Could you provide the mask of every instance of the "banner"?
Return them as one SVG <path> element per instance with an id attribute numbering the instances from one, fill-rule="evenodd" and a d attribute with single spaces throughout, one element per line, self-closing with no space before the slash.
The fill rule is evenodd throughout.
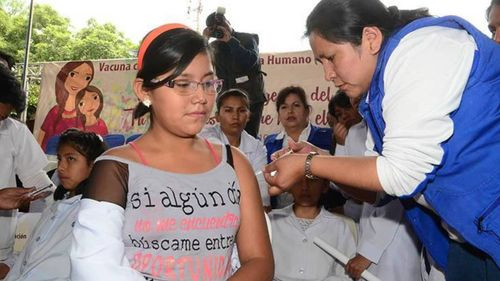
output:
<path id="1" fill-rule="evenodd" d="M 137 69 L 136 59 L 126 59 L 124 60 L 114 60 L 59 62 L 45 63 L 43 66 L 41 88 L 34 129 L 35 136 L 44 149 L 51 136 L 56 135 L 71 127 L 83 128 L 88 131 L 93 131 L 102 135 L 111 134 L 122 134 L 126 136 L 145 132 L 149 125 L 148 115 L 135 121 L 132 116 L 133 111 L 138 101 L 133 91 L 133 83 Z M 335 94 L 336 89 L 332 82 L 325 82 L 322 66 L 316 63 L 311 51 L 261 54 L 260 59 L 263 71 L 267 73 L 265 77 L 265 85 L 267 101 L 264 108 L 259 134 L 262 139 L 267 135 L 281 130 L 278 120 L 275 103 L 278 91 L 286 86 L 295 85 L 305 88 L 312 110 L 309 118 L 312 124 L 322 127 L 328 126 L 326 120 L 327 106 L 329 99 Z M 214 124 L 216 119 L 212 116 L 207 123 Z M 59 108 L 65 109 L 60 112 Z"/>

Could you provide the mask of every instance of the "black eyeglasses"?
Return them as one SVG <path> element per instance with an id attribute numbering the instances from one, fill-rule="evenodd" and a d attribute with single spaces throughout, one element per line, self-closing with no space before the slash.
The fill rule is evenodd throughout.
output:
<path id="1" fill-rule="evenodd" d="M 164 85 L 175 90 L 179 95 L 188 96 L 194 94 L 200 85 L 205 93 L 208 95 L 214 95 L 222 90 L 223 83 L 223 79 L 207 80 L 209 81 L 200 82 L 189 80 L 179 79 L 177 80 L 173 80 L 167 81 Z"/>

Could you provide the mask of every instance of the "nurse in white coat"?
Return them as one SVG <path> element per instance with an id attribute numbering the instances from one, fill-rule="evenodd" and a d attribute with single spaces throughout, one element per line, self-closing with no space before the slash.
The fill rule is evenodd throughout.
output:
<path id="1" fill-rule="evenodd" d="M 12 111 L 21 112 L 25 109 L 25 94 L 21 89 L 20 84 L 10 70 L 4 66 L 0 64 L 0 178 L 0 189 L 16 187 L 16 181 L 15 177 L 16 173 L 25 187 L 45 187 L 52 183 L 43 170 L 48 163 L 45 155 L 26 125 L 9 117 Z M 6 275 L 12 265 L 14 239 L 14 235 L 17 223 L 17 209 L 12 210 L 0 210 L 0 280 Z"/>
<path id="2" fill-rule="evenodd" d="M 270 207 L 270 197 L 267 190 L 267 184 L 263 176 L 262 171 L 267 162 L 267 152 L 265 147 L 261 141 L 248 134 L 244 129 L 250 117 L 249 100 L 247 94 L 243 91 L 239 89 L 229 89 L 220 94 L 217 98 L 216 103 L 216 119 L 219 123 L 213 126 L 205 126 L 198 135 L 216 143 L 229 144 L 238 148 L 243 152 L 248 159 L 256 175 L 260 191 L 262 202 L 264 207 Z"/>

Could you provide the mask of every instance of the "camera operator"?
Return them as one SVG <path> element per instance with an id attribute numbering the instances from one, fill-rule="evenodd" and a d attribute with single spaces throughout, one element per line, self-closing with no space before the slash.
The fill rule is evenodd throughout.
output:
<path id="1" fill-rule="evenodd" d="M 224 10 L 219 7 L 218 11 L 211 14 L 207 17 L 206 22 L 207 26 L 203 32 L 203 35 L 208 38 L 212 37 L 217 39 L 210 44 L 214 51 L 215 59 L 216 73 L 219 78 L 224 79 L 223 91 L 233 88 L 241 89 L 247 92 L 250 100 L 250 119 L 245 128 L 250 135 L 257 137 L 264 104 L 265 100 L 263 74 L 259 60 L 259 53 L 258 48 L 259 40 L 258 35 L 234 31 L 230 24 L 224 16 Z"/>

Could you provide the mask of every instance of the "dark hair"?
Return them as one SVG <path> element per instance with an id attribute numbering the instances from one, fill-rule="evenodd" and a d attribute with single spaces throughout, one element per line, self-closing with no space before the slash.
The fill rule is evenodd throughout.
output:
<path id="1" fill-rule="evenodd" d="M 489 6 L 486 10 L 486 20 L 489 21 L 489 15 L 493 7 L 494 6 L 499 5 L 500 7 L 500 0 L 491 0 L 491 2 Z"/>
<path id="2" fill-rule="evenodd" d="M 18 114 L 25 109 L 26 103 L 26 93 L 22 90 L 20 82 L 16 78 L 11 70 L 4 66 L 0 65 L 0 102 L 6 104 L 10 104 Z"/>
<path id="3" fill-rule="evenodd" d="M 246 106 L 249 110 L 249 101 L 248 94 L 243 90 L 235 88 L 233 88 L 225 91 L 218 95 L 216 101 L 216 110 L 217 114 L 219 112 L 222 105 L 225 100 L 230 97 L 238 97 L 244 100 Z"/>
<path id="4" fill-rule="evenodd" d="M 15 64 L 15 60 L 13 56 L 1 50 L 0 51 L 0 60 L 4 60 L 6 62 L 9 69 L 12 69 Z"/>
<path id="5" fill-rule="evenodd" d="M 277 96 L 276 103 L 276 109 L 279 113 L 279 110 L 280 106 L 284 104 L 286 99 L 289 95 L 293 94 L 297 95 L 305 107 L 309 112 L 310 106 L 307 100 L 305 92 L 303 88 L 299 86 L 289 86 L 280 90 Z"/>
<path id="6" fill-rule="evenodd" d="M 93 132 L 84 132 L 77 129 L 72 128 L 63 132 L 60 136 L 57 148 L 58 153 L 62 146 L 66 145 L 70 146 L 86 158 L 88 165 L 92 165 L 95 159 L 103 153 L 107 148 L 105 143 L 100 136 Z M 61 200 L 68 191 L 61 185 L 59 185 L 54 193 L 54 200 Z M 85 187 L 85 180 L 76 187 L 75 194 L 77 195 L 82 194 L 83 190 Z"/>
<path id="7" fill-rule="evenodd" d="M 92 75 L 87 83 L 90 84 L 93 79 L 94 75 L 94 69 L 92 61 L 72 61 L 65 64 L 57 74 L 55 84 L 55 88 L 56 102 L 58 106 L 58 111 L 56 120 L 53 124 L 54 130 L 57 125 L 60 120 L 61 120 L 65 105 L 68 98 L 69 94 L 64 85 L 68 76 L 73 70 L 82 65 L 86 64 L 90 67 L 92 71 Z"/>
<path id="8" fill-rule="evenodd" d="M 206 21 L 206 26 L 209 27 L 213 26 L 222 25 L 224 24 L 224 21 L 228 21 L 227 20 L 224 14 L 214 12 L 207 16 Z"/>
<path id="9" fill-rule="evenodd" d="M 429 16 L 428 9 L 424 8 L 413 10 L 399 10 L 396 6 L 386 7 L 383 3 L 378 0 L 321 0 L 316 6 L 307 18 L 305 35 L 309 36 L 314 32 L 329 41 L 335 43 L 349 42 L 357 46 L 361 44 L 362 32 L 364 27 L 370 26 L 374 26 L 379 28 L 386 39 L 392 32 L 401 27 L 416 19 Z"/>
<path id="10" fill-rule="evenodd" d="M 334 116 L 335 116 L 335 107 L 338 107 L 346 109 L 351 109 L 352 105 L 349 98 L 346 94 L 345 92 L 338 90 L 340 91 L 337 91 L 336 95 L 331 98 L 328 104 L 328 113 Z"/>
<path id="11" fill-rule="evenodd" d="M 186 28 L 175 28 L 167 31 L 157 36 L 149 45 L 144 54 L 142 62 L 142 67 L 138 72 L 136 77 L 143 79 L 143 89 L 152 90 L 164 85 L 168 81 L 172 80 L 179 76 L 188 66 L 197 55 L 203 52 L 207 52 L 210 54 L 207 40 L 197 32 Z M 139 102 L 134 111 L 134 118 L 138 118 L 151 111 L 151 107 L 147 107 Z M 156 81 L 155 78 L 162 74 L 166 73 L 173 70 L 173 73 L 161 81 Z"/>
<path id="12" fill-rule="evenodd" d="M 75 101 L 75 106 L 77 109 L 77 115 L 78 117 L 81 121 L 84 128 L 85 128 L 86 118 L 84 114 L 80 112 L 79 107 L 78 107 L 80 103 L 85 95 L 86 92 L 90 92 L 95 93 L 99 96 L 100 102 L 98 109 L 94 113 L 95 118 L 99 118 L 102 110 L 104 101 L 103 99 L 103 95 L 100 89 L 94 86 L 90 85 L 80 91 L 76 96 Z"/>

